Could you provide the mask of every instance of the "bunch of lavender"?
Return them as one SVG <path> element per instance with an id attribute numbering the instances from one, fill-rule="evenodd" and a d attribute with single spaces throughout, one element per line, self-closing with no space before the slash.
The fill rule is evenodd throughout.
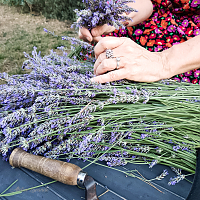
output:
<path id="1" fill-rule="evenodd" d="M 77 59 L 77 49 L 70 55 L 66 54 L 64 47 L 59 47 L 63 52 L 63 56 L 59 56 L 52 50 L 50 54 L 42 58 L 34 46 L 32 57 L 25 53 L 27 58 L 22 67 L 33 70 L 30 74 L 10 76 L 6 73 L 0 74 L 0 78 L 6 80 L 7 84 L 0 86 L 0 152 L 6 161 L 14 148 L 20 147 L 27 151 L 36 155 L 41 155 L 58 160 L 62 156 L 68 161 L 73 158 L 88 160 L 100 160 L 106 162 L 111 167 L 128 163 L 146 163 L 151 168 L 158 164 L 162 164 L 194 173 L 196 162 L 196 153 L 195 148 L 200 146 L 199 123 L 200 113 L 199 109 L 200 95 L 199 86 L 186 83 L 180 83 L 170 80 L 166 80 L 155 83 L 134 83 L 123 80 L 105 84 L 94 83 L 89 80 L 93 77 L 93 64 L 91 59 L 86 62 Z M 83 26 L 89 29 L 106 23 L 110 25 L 121 26 L 120 22 L 129 18 L 121 16 L 122 13 L 135 11 L 124 4 L 132 1 L 122 1 L 85 1 L 87 9 L 79 13 L 80 20 L 76 26 Z M 87 53 L 92 53 L 93 47 L 83 42 L 64 36 L 62 40 L 70 40 L 74 45 L 83 46 Z M 184 179 L 185 175 L 181 174 L 179 170 L 175 170 L 177 177 L 169 179 L 169 184 L 173 185 Z M 166 176 L 168 172 L 164 171 L 156 180 L 160 180 Z M 45 31 L 57 37 L 55 34 L 45 29 Z"/>
<path id="2" fill-rule="evenodd" d="M 77 27 L 84 27 L 90 30 L 96 26 L 100 26 L 106 24 L 113 26 L 117 29 L 120 27 L 124 28 L 125 27 L 122 23 L 127 20 L 132 20 L 130 17 L 122 15 L 125 13 L 128 14 L 132 12 L 136 12 L 138 11 L 134 9 L 126 5 L 126 4 L 130 2 L 135 2 L 132 0 L 102 0 L 83 0 L 83 4 L 84 3 L 86 8 L 84 10 L 80 10 L 76 9 L 74 10 L 79 20 L 72 25 L 73 28 L 74 24 Z"/>
<path id="3" fill-rule="evenodd" d="M 123 80 L 105 84 L 92 83 L 89 79 L 93 77 L 93 64 L 89 62 L 83 62 L 70 58 L 63 51 L 63 56 L 59 56 L 53 51 L 48 55 L 42 58 L 38 52 L 35 46 L 31 56 L 25 53 L 25 55 L 28 59 L 23 64 L 23 68 L 33 69 L 30 74 L 9 76 L 7 73 L 0 74 L 1 79 L 6 80 L 7 84 L 0 86 L 0 152 L 5 160 L 8 160 L 10 154 L 14 148 L 21 147 L 25 150 L 31 153 L 57 159 L 64 156 L 68 162 L 72 158 L 84 159 L 85 160 L 92 159 L 104 161 L 110 166 L 124 165 L 127 163 L 144 163 L 148 164 L 150 168 L 157 164 L 167 165 L 193 173 L 195 172 L 196 156 L 195 148 L 200 145 L 199 128 L 199 120 L 200 112 L 198 108 L 200 101 L 200 95 L 199 86 L 186 83 L 178 83 L 171 80 L 167 80 L 155 83 L 134 83 Z"/>

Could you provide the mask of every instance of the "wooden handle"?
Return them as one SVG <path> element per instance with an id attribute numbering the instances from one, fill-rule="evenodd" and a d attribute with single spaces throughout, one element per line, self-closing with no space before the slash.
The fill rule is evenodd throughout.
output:
<path id="1" fill-rule="evenodd" d="M 57 160 L 55 160 L 43 157 L 30 154 L 20 148 L 15 148 L 17 149 L 14 149 L 10 156 L 9 161 L 10 165 L 14 167 L 24 167 L 31 170 L 56 180 L 65 184 L 72 185 L 77 185 L 77 179 L 78 175 L 81 170 L 81 168 L 73 164 Z"/>

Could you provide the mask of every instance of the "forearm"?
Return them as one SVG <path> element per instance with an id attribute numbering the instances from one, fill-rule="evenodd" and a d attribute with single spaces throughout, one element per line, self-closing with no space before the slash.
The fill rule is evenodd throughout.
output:
<path id="1" fill-rule="evenodd" d="M 132 3 L 127 3 L 127 5 L 137 10 L 139 12 L 132 12 L 128 15 L 127 16 L 131 18 L 132 18 L 133 21 L 128 21 L 129 24 L 126 26 L 133 26 L 138 24 L 142 22 L 151 16 L 151 15 L 153 11 L 153 5 L 151 1 L 149 0 L 135 0 L 135 4 L 134 2 Z"/>
<path id="2" fill-rule="evenodd" d="M 169 78 L 175 75 L 186 72 L 191 70 L 200 68 L 200 35 L 197 36 L 187 41 L 177 45 L 175 45 L 168 49 L 162 52 L 164 60 L 164 68 L 165 74 L 164 72 L 165 77 L 162 78 Z"/>

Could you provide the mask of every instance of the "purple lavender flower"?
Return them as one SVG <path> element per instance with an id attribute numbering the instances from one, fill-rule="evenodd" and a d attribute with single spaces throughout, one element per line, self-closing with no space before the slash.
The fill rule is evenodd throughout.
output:
<path id="1" fill-rule="evenodd" d="M 84 10 L 79 11 L 76 9 L 74 10 L 77 15 L 77 18 L 80 18 L 80 20 L 72 25 L 73 28 L 74 24 L 77 27 L 85 27 L 89 30 L 97 26 L 102 26 L 100 25 L 107 24 L 113 26 L 118 30 L 120 26 L 124 28 L 124 26 L 120 21 L 132 20 L 132 19 L 126 16 L 124 16 L 120 15 L 125 12 L 128 13 L 132 12 L 136 12 L 138 11 L 126 5 L 129 2 L 135 2 L 132 0 L 122 0 L 116 1 L 110 0 L 106 1 L 94 0 L 96 1 L 88 0 L 83 0 L 84 3 L 86 7 Z"/>
<path id="2" fill-rule="evenodd" d="M 149 168 L 151 168 L 157 164 L 158 162 L 158 160 L 151 160 L 153 161 L 149 164 Z"/>
<path id="3" fill-rule="evenodd" d="M 161 180 L 166 176 L 170 174 L 168 173 L 167 169 L 163 170 L 163 171 L 160 175 L 155 178 L 157 180 Z"/>
<path id="4" fill-rule="evenodd" d="M 185 175 L 179 175 L 176 177 L 171 178 L 173 177 L 171 177 L 168 183 L 168 185 L 174 185 L 181 181 L 182 180 L 186 179 L 185 178 Z"/>
<path id="5" fill-rule="evenodd" d="M 150 135 L 147 134 L 141 134 L 141 139 L 144 139 Z"/>
<path id="6" fill-rule="evenodd" d="M 175 151 L 179 151 L 177 150 L 180 149 L 180 146 L 178 145 L 174 146 L 173 145 L 173 150 Z"/>

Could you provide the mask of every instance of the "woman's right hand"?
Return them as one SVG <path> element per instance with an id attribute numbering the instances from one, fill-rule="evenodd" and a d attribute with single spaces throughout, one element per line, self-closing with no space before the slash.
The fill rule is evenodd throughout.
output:
<path id="1" fill-rule="evenodd" d="M 87 29 L 83 27 L 81 28 L 79 28 L 79 38 L 84 40 L 86 42 L 90 42 L 94 41 L 95 42 L 99 42 L 102 37 L 101 36 L 101 35 L 105 35 L 110 33 L 114 31 L 115 29 L 115 27 L 114 26 L 110 26 L 106 24 L 102 25 L 104 26 L 98 26 L 92 29 L 91 32 Z"/>

